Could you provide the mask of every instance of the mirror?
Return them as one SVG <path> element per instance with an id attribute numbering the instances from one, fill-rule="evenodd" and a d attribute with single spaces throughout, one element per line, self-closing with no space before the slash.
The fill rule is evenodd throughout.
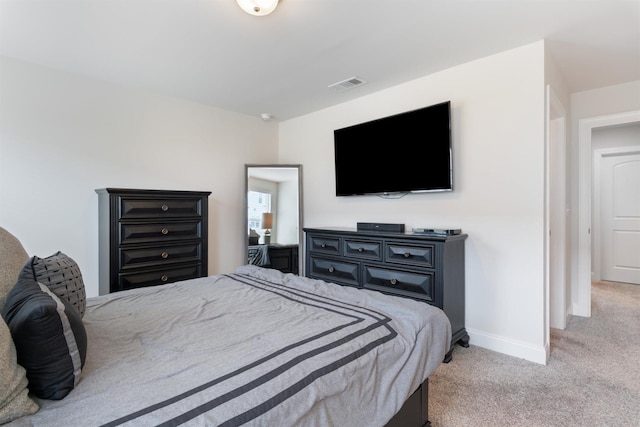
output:
<path id="1" fill-rule="evenodd" d="M 245 169 L 245 201 L 244 212 L 245 256 L 248 264 L 258 265 L 267 268 L 274 268 L 286 273 L 300 274 L 302 250 L 300 250 L 302 239 L 302 165 L 264 165 L 246 164 Z"/>

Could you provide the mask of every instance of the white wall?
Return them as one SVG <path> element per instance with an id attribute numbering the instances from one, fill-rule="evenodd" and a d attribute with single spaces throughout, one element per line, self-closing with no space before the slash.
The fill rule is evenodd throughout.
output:
<path id="1" fill-rule="evenodd" d="M 603 128 L 597 128 L 592 131 L 592 150 L 595 150 L 609 148 L 615 148 L 627 146 L 635 146 L 640 145 L 640 123 L 634 123 Z"/>
<path id="2" fill-rule="evenodd" d="M 578 123 L 581 119 L 601 116 L 638 110 L 640 109 L 640 80 L 622 84 L 605 87 L 588 91 L 579 92 L 571 94 L 572 123 L 574 128 L 572 141 L 577 142 L 578 134 Z"/>
<path id="3" fill-rule="evenodd" d="M 424 77 L 402 85 L 285 122 L 280 123 L 280 162 L 304 164 L 304 227 L 340 226 L 355 227 L 357 221 L 405 223 L 406 227 L 460 228 L 469 235 L 466 244 L 466 324 L 472 343 L 540 363 L 545 363 L 543 236 L 544 200 L 544 42 L 538 42 Z M 455 191 L 451 193 L 412 194 L 392 200 L 371 196 L 335 197 L 333 162 L 333 129 L 441 102 L 451 100 Z M 394 149 L 391 140 L 386 148 Z"/>
<path id="4" fill-rule="evenodd" d="M 45 257 L 60 249 L 76 260 L 80 266 L 89 296 L 98 295 L 97 188 L 111 187 L 210 191 L 209 274 L 231 271 L 247 260 L 243 251 L 246 234 L 241 213 L 244 202 L 244 163 L 274 163 L 277 159 L 277 124 L 252 117 L 184 101 L 134 91 L 75 75 L 45 68 L 0 56 L 0 224 L 19 237 L 30 254 Z"/>
<path id="5" fill-rule="evenodd" d="M 280 182 L 278 189 L 279 198 L 278 209 L 278 238 L 277 243 L 284 244 L 300 244 L 299 239 L 299 227 L 300 221 L 299 219 L 298 180 Z"/>
<path id="6" fill-rule="evenodd" d="M 570 92 L 564 77 L 558 68 L 555 59 L 548 50 L 545 50 L 545 83 L 551 86 L 555 94 L 565 109 L 567 113 L 569 113 L 570 107 Z"/>

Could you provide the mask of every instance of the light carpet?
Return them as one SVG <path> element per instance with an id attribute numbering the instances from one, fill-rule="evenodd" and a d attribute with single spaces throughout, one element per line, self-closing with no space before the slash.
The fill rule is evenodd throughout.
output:
<path id="1" fill-rule="evenodd" d="M 593 426 L 640 427 L 640 286 L 611 282 L 595 282 L 592 287 L 592 318 L 572 316 L 565 330 L 552 329 L 550 360 L 546 366 L 502 354 L 471 345 L 468 349 L 456 346 L 451 363 L 441 365 L 430 378 L 429 391 L 429 417 L 433 427 L 491 426 L 566 427 Z"/>

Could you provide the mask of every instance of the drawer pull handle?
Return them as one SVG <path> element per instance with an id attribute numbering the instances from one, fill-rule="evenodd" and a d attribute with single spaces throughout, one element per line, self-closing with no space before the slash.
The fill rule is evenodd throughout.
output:
<path id="1" fill-rule="evenodd" d="M 336 269 L 332 266 L 330 266 L 328 270 L 330 272 L 328 273 L 333 273 L 335 270 Z"/>
<path id="2" fill-rule="evenodd" d="M 164 204 L 161 207 L 162 211 L 164 211 L 164 212 L 168 211 L 169 207 L 168 205 Z"/>
<path id="3" fill-rule="evenodd" d="M 161 232 L 163 235 L 167 235 L 169 232 L 168 228 L 164 227 L 166 228 L 162 228 Z"/>
<path id="4" fill-rule="evenodd" d="M 411 257 L 411 253 L 407 252 L 406 252 L 402 255 L 406 258 L 410 258 Z"/>
<path id="5" fill-rule="evenodd" d="M 324 244 L 323 242 L 320 246 L 321 248 L 325 248 L 326 246 L 325 242 Z"/>
<path id="6" fill-rule="evenodd" d="M 164 251 L 166 252 L 162 252 L 161 257 L 164 259 L 168 258 L 169 255 L 168 252 Z"/>
<path id="7" fill-rule="evenodd" d="M 359 247 L 358 250 L 358 252 L 362 253 L 363 251 L 364 253 L 364 248 L 363 247 Z"/>
<path id="8" fill-rule="evenodd" d="M 396 278 L 392 278 L 390 281 L 390 282 L 392 285 L 396 285 L 397 284 L 397 280 Z"/>
<path id="9" fill-rule="evenodd" d="M 161 278 L 162 282 L 166 282 L 169 279 L 167 275 L 162 275 Z"/>

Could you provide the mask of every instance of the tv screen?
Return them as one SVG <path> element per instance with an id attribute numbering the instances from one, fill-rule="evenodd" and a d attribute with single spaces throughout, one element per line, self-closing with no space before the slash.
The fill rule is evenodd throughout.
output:
<path id="1" fill-rule="evenodd" d="M 336 196 L 417 192 L 453 191 L 450 119 L 450 101 L 339 129 L 334 132 Z"/>

